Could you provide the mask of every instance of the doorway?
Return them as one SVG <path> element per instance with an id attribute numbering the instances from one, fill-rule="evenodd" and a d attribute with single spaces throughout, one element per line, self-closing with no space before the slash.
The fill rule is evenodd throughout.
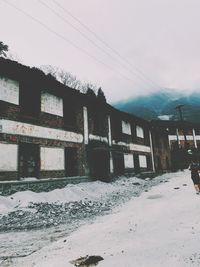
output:
<path id="1" fill-rule="evenodd" d="M 95 149 L 92 152 L 92 176 L 103 181 L 107 181 L 109 177 L 110 163 L 110 155 L 108 151 L 107 150 Z"/>
<path id="2" fill-rule="evenodd" d="M 67 177 L 76 176 L 78 175 L 77 156 L 77 150 L 78 149 L 74 148 L 68 147 L 70 148 L 65 148 L 65 174 Z"/>
<path id="3" fill-rule="evenodd" d="M 29 177 L 38 177 L 39 173 L 39 145 L 33 144 L 24 143 L 20 143 L 19 146 L 19 178 L 22 177 L 22 178 Z"/>
<path id="4" fill-rule="evenodd" d="M 139 156 L 140 155 L 136 154 L 134 156 L 134 167 L 135 173 L 139 173 L 140 171 L 139 157 Z"/>
<path id="5" fill-rule="evenodd" d="M 113 155 L 113 160 L 114 174 L 116 175 L 120 175 L 124 174 L 125 169 L 124 162 L 124 154 L 121 152 L 114 152 Z"/>

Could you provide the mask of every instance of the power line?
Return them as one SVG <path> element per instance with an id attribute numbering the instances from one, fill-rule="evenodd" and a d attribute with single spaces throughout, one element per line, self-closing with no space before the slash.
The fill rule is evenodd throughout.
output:
<path id="1" fill-rule="evenodd" d="M 108 48 L 124 62 L 130 66 L 132 68 L 136 69 L 136 71 L 144 78 L 142 79 L 148 80 L 152 84 L 157 87 L 161 88 L 161 86 L 156 83 L 151 79 L 144 74 L 139 68 L 133 66 L 127 59 L 123 58 L 119 52 L 117 50 L 113 48 L 105 41 L 100 37 L 92 30 L 85 24 L 75 16 L 68 10 L 55 0 L 50 0 L 55 3 L 54 4 L 58 6 L 63 10 L 71 17 L 79 23 L 83 27 L 94 36 L 95 36 L 96 39 L 102 43 Z"/>
<path id="2" fill-rule="evenodd" d="M 101 51 L 111 58 L 121 66 L 119 67 L 122 67 L 128 71 L 132 73 L 145 83 L 146 83 L 146 80 L 142 77 L 136 72 L 131 69 L 128 69 L 126 65 L 122 65 L 122 61 L 117 58 L 109 53 L 104 49 L 98 45 L 90 38 L 75 26 L 64 17 L 62 16 L 52 8 L 41 0 L 38 0 L 38 2 L 39 2 L 52 12 L 55 16 L 59 17 L 60 19 L 64 21 L 64 23 L 68 24 L 69 25 L 75 30 L 80 33 L 83 37 L 91 43 Z"/>
<path id="3" fill-rule="evenodd" d="M 125 68 L 126 70 L 130 71 L 125 65 L 121 65 L 121 62 L 117 59 L 114 57 L 104 49 L 98 45 L 91 39 L 89 37 L 76 27 L 70 22 L 63 17 L 57 12 L 48 5 L 41 0 L 38 0 L 38 2 L 39 2 L 52 12 L 54 14 L 62 20 L 67 24 L 71 26 L 72 28 L 78 32 L 87 40 L 100 50 L 115 61 L 119 63 L 120 65 L 121 66 Z M 133 74 L 137 75 L 139 74 L 135 73 Z"/>
<path id="4" fill-rule="evenodd" d="M 127 80 L 132 81 L 130 82 L 135 82 L 135 81 L 126 76 L 119 71 L 110 66 L 97 58 L 89 53 L 84 49 L 77 45 L 73 42 L 64 36 L 51 29 L 49 26 L 37 19 L 23 10 L 12 3 L 12 4 L 9 2 L 5 0 L 1 0 L 3 1 L 10 6 L 22 13 L 26 16 L 28 17 L 39 24 L 48 31 L 52 33 L 63 40 L 82 52 L 88 56 L 102 65 L 103 65 L 112 71 L 117 73 L 121 76 Z"/>

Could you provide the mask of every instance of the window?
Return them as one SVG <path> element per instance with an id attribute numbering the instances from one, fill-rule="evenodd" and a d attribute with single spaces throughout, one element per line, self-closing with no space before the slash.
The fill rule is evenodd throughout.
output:
<path id="1" fill-rule="evenodd" d="M 136 133 L 137 137 L 144 138 L 144 131 L 142 127 L 138 126 L 136 126 Z"/>
<path id="2" fill-rule="evenodd" d="M 131 126 L 129 122 L 123 121 L 122 122 L 122 133 L 126 134 L 131 135 Z"/>
<path id="3" fill-rule="evenodd" d="M 26 81 L 27 82 L 21 83 L 20 88 L 19 98 L 20 110 L 21 115 L 24 116 L 29 119 L 30 117 L 34 118 L 38 118 L 38 117 L 40 113 L 40 91 L 36 88 L 34 84 L 31 84 Z"/>
<path id="4" fill-rule="evenodd" d="M 144 155 L 139 155 L 139 163 L 140 167 L 145 168 L 147 168 L 147 157 Z"/>
<path id="5" fill-rule="evenodd" d="M 6 78 L 0 77 L 0 100 L 1 100 L 14 104 L 19 105 L 19 83 L 16 81 Z"/>
<path id="6" fill-rule="evenodd" d="M 73 129 L 77 127 L 77 110 L 76 106 L 74 102 L 70 103 L 67 101 L 65 101 L 64 108 L 64 122 L 66 129 Z"/>
<path id="7" fill-rule="evenodd" d="M 104 111 L 97 110 L 93 110 L 93 132 L 95 135 L 104 136 L 106 135 L 106 128 L 107 120 L 107 116 Z"/>
<path id="8" fill-rule="evenodd" d="M 63 116 L 63 99 L 59 97 L 53 95 L 45 92 L 43 92 L 41 96 L 41 111 L 44 112 L 52 114 L 59 116 Z"/>
<path id="9" fill-rule="evenodd" d="M 133 154 L 124 154 L 124 160 L 125 168 L 134 168 L 133 158 Z"/>

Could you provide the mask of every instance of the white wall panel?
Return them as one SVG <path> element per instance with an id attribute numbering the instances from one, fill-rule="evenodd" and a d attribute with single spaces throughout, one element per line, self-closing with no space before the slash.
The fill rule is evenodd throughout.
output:
<path id="1" fill-rule="evenodd" d="M 144 155 L 139 155 L 139 163 L 140 167 L 145 168 L 147 168 L 147 157 Z"/>
<path id="2" fill-rule="evenodd" d="M 18 105 L 19 103 L 19 83 L 16 81 L 6 78 L 0 77 L 0 100 L 1 100 Z"/>
<path id="3" fill-rule="evenodd" d="M 148 146 L 141 145 L 130 143 L 120 142 L 122 141 L 117 142 L 114 140 L 112 140 L 112 143 L 113 145 L 124 146 L 133 151 L 147 152 L 147 153 L 151 152 L 151 148 Z"/>
<path id="4" fill-rule="evenodd" d="M 137 137 L 144 138 L 144 131 L 142 127 L 138 126 L 136 126 L 136 133 Z"/>
<path id="5" fill-rule="evenodd" d="M 122 122 L 122 133 L 124 133 L 130 135 L 131 135 L 131 126 L 129 122 L 123 121 Z"/>
<path id="6" fill-rule="evenodd" d="M 2 119 L 1 121 L 0 119 L 0 133 L 14 134 L 19 135 L 34 137 L 41 138 L 57 140 L 71 142 L 82 143 L 83 141 L 83 135 L 81 134 L 76 133 L 62 130 L 44 127 L 15 121 L 7 120 Z"/>
<path id="7" fill-rule="evenodd" d="M 108 143 L 108 139 L 109 138 L 100 136 L 89 134 L 89 140 L 94 140 L 102 142 Z"/>
<path id="8" fill-rule="evenodd" d="M 11 144 L 0 143 L 0 171 L 17 171 L 18 161 L 18 145 L 12 144 Z"/>
<path id="9" fill-rule="evenodd" d="M 124 154 L 124 160 L 125 168 L 134 168 L 133 155 L 134 154 Z"/>
<path id="10" fill-rule="evenodd" d="M 88 124 L 88 114 L 87 107 L 84 106 L 83 108 L 83 112 L 84 126 L 84 143 L 87 144 L 88 144 L 89 135 Z"/>
<path id="11" fill-rule="evenodd" d="M 44 91 L 41 95 L 41 111 L 44 112 L 60 116 L 63 116 L 63 99 L 59 97 L 53 95 L 45 92 Z"/>
<path id="12" fill-rule="evenodd" d="M 65 169 L 64 156 L 64 149 L 60 148 L 53 148 L 45 147 L 41 147 L 40 150 L 41 168 L 41 170 L 63 170 Z"/>

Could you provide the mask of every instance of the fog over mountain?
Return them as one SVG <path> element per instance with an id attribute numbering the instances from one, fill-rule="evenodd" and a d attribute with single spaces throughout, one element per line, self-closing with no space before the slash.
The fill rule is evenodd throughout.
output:
<path id="1" fill-rule="evenodd" d="M 180 104 L 184 105 L 182 109 L 183 119 L 194 122 L 200 122 L 200 90 L 196 90 L 192 92 L 182 91 L 174 89 L 163 89 L 162 91 L 158 91 L 153 93 L 151 93 L 145 96 L 134 97 L 130 99 L 123 101 L 118 102 L 113 104 L 115 107 L 121 110 L 144 118 L 149 120 L 157 118 L 158 119 L 166 119 L 175 120 L 180 119 L 178 112 L 177 114 L 176 106 Z"/>

